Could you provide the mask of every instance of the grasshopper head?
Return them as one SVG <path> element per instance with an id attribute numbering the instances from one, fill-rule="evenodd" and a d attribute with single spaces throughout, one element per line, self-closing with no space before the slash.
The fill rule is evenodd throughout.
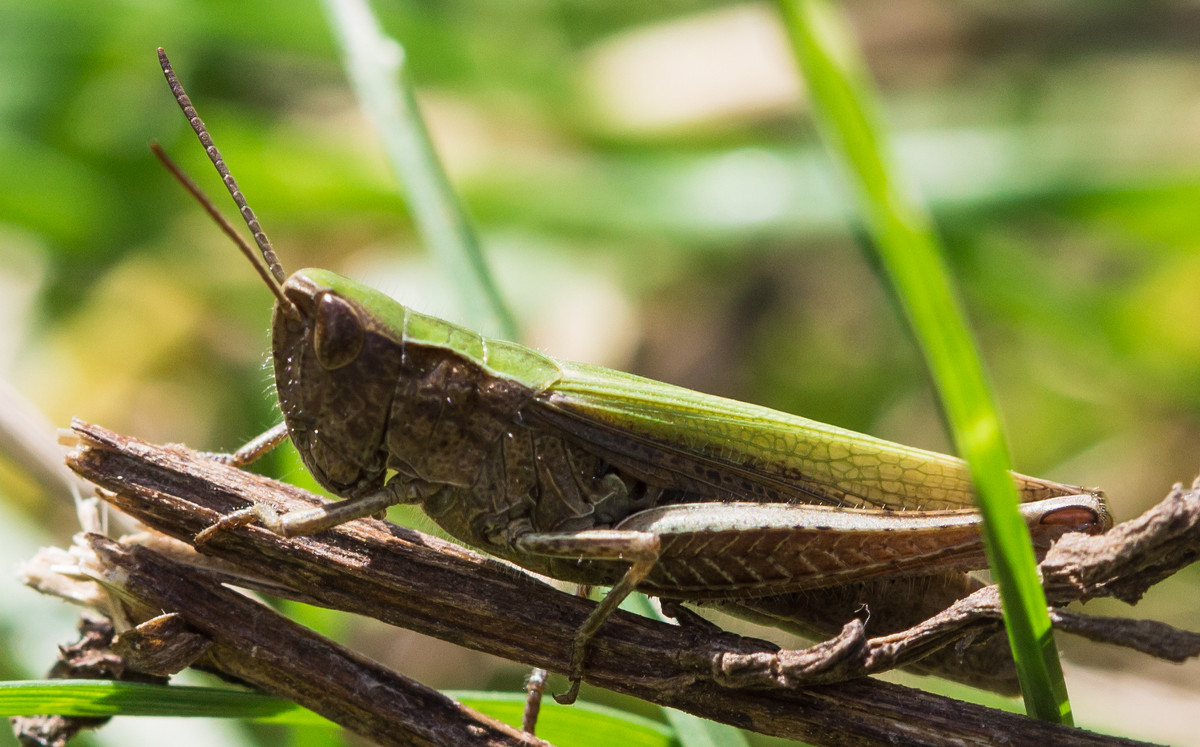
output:
<path id="1" fill-rule="evenodd" d="M 358 496 L 381 489 L 386 475 L 387 459 L 385 432 L 401 359 L 404 308 L 383 295 L 334 274 L 319 270 L 301 270 L 287 279 L 269 241 L 174 72 L 164 50 L 158 48 L 159 63 L 176 100 L 216 168 L 258 245 L 259 255 L 204 194 L 155 143 L 151 147 L 157 157 L 239 247 L 277 299 L 273 324 L 273 352 L 278 394 L 289 432 L 308 469 L 322 485 L 340 496 Z"/>
<path id="2" fill-rule="evenodd" d="M 282 287 L 290 307 L 277 303 L 273 323 L 273 357 L 279 399 L 291 438 L 309 471 L 324 487 L 341 496 L 355 496 L 378 490 L 384 482 L 387 458 L 385 435 L 389 410 L 400 369 L 402 349 L 376 306 L 381 304 L 402 315 L 403 307 L 373 291 L 328 271 L 308 269 L 295 272 Z"/>

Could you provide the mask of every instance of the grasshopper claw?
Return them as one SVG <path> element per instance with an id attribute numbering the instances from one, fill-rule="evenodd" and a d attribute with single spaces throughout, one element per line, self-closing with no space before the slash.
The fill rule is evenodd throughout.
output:
<path id="1" fill-rule="evenodd" d="M 257 503 L 247 508 L 239 510 L 223 516 L 210 526 L 196 534 L 192 541 L 195 546 L 203 545 L 219 532 L 248 525 L 257 519 L 269 530 L 278 534 L 282 533 L 282 520 L 278 513 L 267 505 Z"/>
<path id="2" fill-rule="evenodd" d="M 581 679 L 579 675 L 573 674 L 570 678 L 570 688 L 566 692 L 554 695 L 554 700 L 561 705 L 572 705 L 577 699 L 581 684 Z"/>
<path id="3" fill-rule="evenodd" d="M 594 633 L 594 629 L 589 630 L 586 622 L 584 628 L 579 631 L 573 644 L 568 676 L 570 683 L 570 687 L 567 692 L 554 695 L 555 701 L 562 705 L 570 705 L 576 701 L 580 689 L 583 670 L 583 665 L 587 650 L 588 643 Z M 606 613 L 602 617 L 607 617 Z"/>

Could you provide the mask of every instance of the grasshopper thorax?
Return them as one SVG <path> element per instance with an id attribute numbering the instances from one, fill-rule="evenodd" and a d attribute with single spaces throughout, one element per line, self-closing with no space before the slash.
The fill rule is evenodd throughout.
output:
<path id="1" fill-rule="evenodd" d="M 466 488 L 477 483 L 483 465 L 494 459 L 520 408 L 559 377 L 557 363 L 524 347 L 485 338 L 470 330 L 411 310 L 382 293 L 323 269 L 304 269 L 293 274 L 282 287 L 283 299 L 276 306 L 273 323 L 273 354 L 278 396 L 290 436 L 308 469 L 324 487 L 348 498 L 380 489 L 389 469 L 418 482 Z"/>

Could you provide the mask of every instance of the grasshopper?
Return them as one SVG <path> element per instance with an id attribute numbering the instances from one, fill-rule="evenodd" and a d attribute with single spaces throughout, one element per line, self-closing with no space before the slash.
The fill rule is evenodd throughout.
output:
<path id="1" fill-rule="evenodd" d="M 623 598 L 636 589 L 661 598 L 694 601 L 766 598 L 869 580 L 942 574 L 986 567 L 969 468 L 955 457 L 912 448 L 761 407 L 701 393 L 601 367 L 557 360 L 520 345 L 487 337 L 403 306 L 378 291 L 322 269 L 300 269 L 287 279 L 267 239 L 160 48 L 160 62 L 173 93 L 255 236 L 263 262 L 198 189 L 157 148 L 155 152 L 243 249 L 275 296 L 272 342 L 276 386 L 284 422 L 226 459 L 241 466 L 289 437 L 318 483 L 345 500 L 283 516 L 256 505 L 222 518 L 195 538 L 255 521 L 284 536 L 307 535 L 402 504 L 419 504 L 449 535 L 537 573 L 580 584 L 613 587 L 576 634 L 564 702 L 574 701 L 583 672 L 588 641 Z M 1039 549 L 1067 531 L 1103 531 L 1110 523 L 1102 492 L 1014 474 L 1023 501 L 1021 510 Z"/>

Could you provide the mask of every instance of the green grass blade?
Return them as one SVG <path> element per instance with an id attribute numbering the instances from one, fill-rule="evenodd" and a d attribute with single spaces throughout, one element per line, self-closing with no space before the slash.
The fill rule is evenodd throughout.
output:
<path id="1" fill-rule="evenodd" d="M 405 189 L 412 216 L 425 243 L 461 289 L 467 321 L 478 328 L 516 341 L 517 328 L 513 314 L 504 302 L 486 264 L 474 230 L 438 158 L 417 104 L 403 46 L 383 33 L 365 0 L 325 0 L 324 4 L 346 71 L 362 107 L 380 134 L 389 161 Z"/>
<path id="2" fill-rule="evenodd" d="M 286 699 L 252 692 L 221 688 L 185 686 L 167 686 L 142 683 L 100 680 L 47 680 L 43 681 L 12 681 L 0 683 L 0 715 L 7 717 L 46 714 L 93 717 L 108 717 L 122 715 L 183 717 L 234 718 L 298 725 L 334 724 Z"/>
<path id="3" fill-rule="evenodd" d="M 921 346 L 941 398 L 958 452 L 970 463 L 984 518 L 984 536 L 993 573 L 1001 589 L 1006 621 L 1028 713 L 1042 720 L 1071 723 L 1070 706 L 1027 531 L 1017 512 L 1017 496 L 1009 473 L 1007 450 L 983 369 L 941 257 L 941 247 L 922 204 L 907 191 L 907 185 L 891 162 L 884 132 L 877 124 L 873 91 L 854 47 L 833 9 L 821 0 L 779 0 L 793 48 L 808 89 L 819 126 L 833 154 L 848 175 L 880 259 Z"/>
<path id="4" fill-rule="evenodd" d="M 537 736 L 555 745 L 629 745 L 633 747 L 671 747 L 679 743 L 672 728 L 666 724 L 610 707 L 581 701 L 569 706 L 559 705 L 550 698 L 545 698 L 539 713 L 536 732 Z M 525 704 L 525 694 L 464 691 L 446 691 L 445 694 L 466 705 L 510 725 L 519 727 Z"/>
<path id="5" fill-rule="evenodd" d="M 336 724 L 284 698 L 228 688 L 159 685 L 103 680 L 49 680 L 0 682 L 0 717 L 48 714 L 89 717 L 135 716 L 233 718 L 284 725 L 339 728 Z M 538 736 L 558 745 L 620 744 L 635 747 L 670 747 L 676 743 L 673 730 L 665 724 L 611 708 L 582 702 L 570 707 L 545 702 L 538 723 Z M 469 691 L 447 691 L 447 695 L 479 712 L 518 727 L 524 706 L 524 694 Z"/>

